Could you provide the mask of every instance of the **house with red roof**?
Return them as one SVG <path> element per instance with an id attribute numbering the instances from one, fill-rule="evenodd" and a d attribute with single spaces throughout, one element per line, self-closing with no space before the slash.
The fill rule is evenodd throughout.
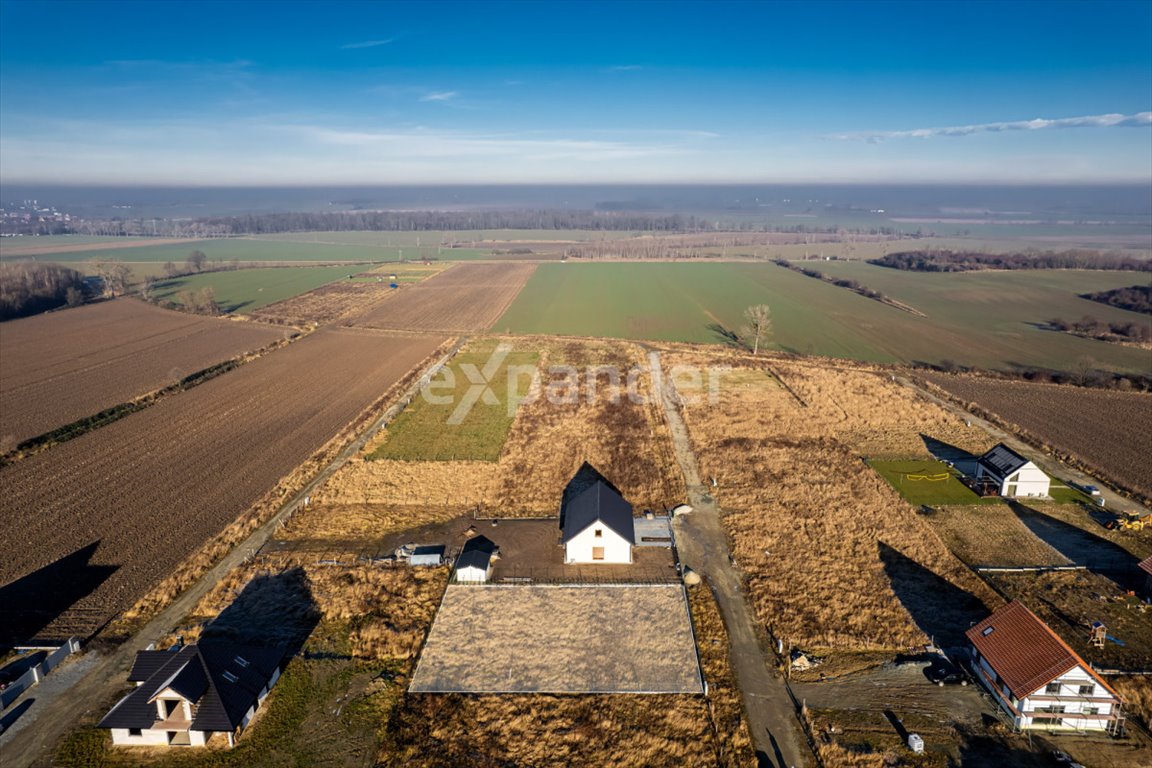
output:
<path id="1" fill-rule="evenodd" d="M 1016 729 L 1119 732 L 1123 719 L 1120 696 L 1049 627 L 1018 601 L 1013 601 L 970 629 L 966 634 L 973 647 L 973 672 L 1013 720 Z"/>
<path id="2" fill-rule="evenodd" d="M 1144 575 L 1144 587 L 1146 592 L 1150 595 L 1152 595 L 1152 556 L 1149 557 L 1138 563 L 1138 567 Z"/>

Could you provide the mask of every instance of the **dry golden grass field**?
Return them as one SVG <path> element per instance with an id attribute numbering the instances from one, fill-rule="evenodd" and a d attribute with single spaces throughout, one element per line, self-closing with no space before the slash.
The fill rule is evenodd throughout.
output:
<path id="1" fill-rule="evenodd" d="M 755 610 L 774 635 L 795 646 L 832 651 L 897 650 L 929 641 L 959 642 L 964 629 L 1002 601 L 952 554 L 932 529 L 864 460 L 866 456 L 928 457 L 924 436 L 979 453 L 991 442 L 988 437 L 882 374 L 863 367 L 734 355 L 716 356 L 680 349 L 668 354 L 668 365 L 728 364 L 737 370 L 727 374 L 716 404 L 690 399 L 683 409 L 704 476 L 717 479 L 716 495 L 723 508 L 735 558 L 744 573 Z"/>
<path id="2" fill-rule="evenodd" d="M 638 510 L 672 507 L 684 499 L 683 482 L 676 465 L 666 424 L 650 396 L 650 378 L 641 348 L 628 342 L 563 342 L 516 338 L 514 348 L 538 351 L 542 390 L 564 380 L 564 375 L 546 373 L 554 365 L 578 365 L 580 370 L 611 364 L 626 372 L 636 368 L 635 387 L 645 401 L 633 403 L 624 395 L 614 405 L 606 376 L 593 385 L 583 375 L 567 402 L 544 396 L 521 403 L 498 461 L 424 462 L 368 459 L 381 440 L 369 442 L 360 456 L 349 462 L 313 496 L 311 507 L 299 513 L 280 536 L 291 539 L 311 538 L 317 535 L 337 540 L 389 533 L 430 522 L 441 522 L 478 512 L 487 517 L 557 516 L 563 488 L 586 460 L 608 477 Z"/>
<path id="3" fill-rule="evenodd" d="M 701 693 L 702 685 L 688 609 L 681 584 L 664 585 L 581 585 L 449 586 L 425 645 L 410 688 L 413 693 L 469 692 L 636 693 Z"/>
<path id="4" fill-rule="evenodd" d="M 1072 562 L 1050 545 L 1039 538 L 1005 505 L 959 506 L 939 508 L 927 519 L 955 555 L 969 565 L 1012 566 L 1067 565 Z"/>

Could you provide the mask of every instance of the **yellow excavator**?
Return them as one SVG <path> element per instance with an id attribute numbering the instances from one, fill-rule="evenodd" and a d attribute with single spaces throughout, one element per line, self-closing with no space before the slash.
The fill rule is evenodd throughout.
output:
<path id="1" fill-rule="evenodd" d="M 1121 513 L 1120 517 L 1115 518 L 1107 523 L 1106 527 L 1111 530 L 1119 530 L 1119 529 L 1140 531 L 1147 527 L 1152 529 L 1152 513 L 1141 515 L 1126 513 Z"/>

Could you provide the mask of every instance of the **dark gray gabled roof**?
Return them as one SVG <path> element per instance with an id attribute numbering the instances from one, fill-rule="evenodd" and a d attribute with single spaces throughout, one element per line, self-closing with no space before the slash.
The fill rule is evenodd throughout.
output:
<path id="1" fill-rule="evenodd" d="M 145 682 L 173 658 L 176 653 L 181 650 L 181 647 L 174 647 L 167 650 L 146 650 L 138 652 L 128 678 L 128 682 Z"/>
<path id="2" fill-rule="evenodd" d="M 412 556 L 440 555 L 442 558 L 447 548 L 443 545 L 421 545 L 416 547 L 412 552 Z"/>
<path id="3" fill-rule="evenodd" d="M 985 469 L 1000 477 L 1006 477 L 1021 468 L 1030 461 L 1002 443 L 1000 443 L 980 457 L 979 462 Z"/>
<path id="4" fill-rule="evenodd" d="M 168 687 L 194 703 L 194 718 L 190 728 L 200 731 L 231 731 L 240 726 L 244 715 L 252 706 L 283 658 L 284 650 L 274 647 L 244 646 L 206 640 L 198 645 L 185 646 L 175 653 L 168 651 L 140 651 L 133 667 L 133 674 L 155 666 L 153 673 L 115 706 L 98 724 L 103 728 L 150 728 L 156 722 L 157 712 L 154 702 L 156 695 Z"/>
<path id="5" fill-rule="evenodd" d="M 463 546 L 456 563 L 456 568 L 473 567 L 486 571 L 493 556 L 499 549 L 497 545 L 485 536 L 479 535 L 468 540 Z"/>
<path id="6" fill-rule="evenodd" d="M 598 480 L 573 497 L 568 503 L 564 511 L 562 543 L 566 543 L 593 524 L 598 521 L 625 539 L 631 544 L 635 544 L 635 536 L 632 507 L 615 488 L 605 481 Z"/>

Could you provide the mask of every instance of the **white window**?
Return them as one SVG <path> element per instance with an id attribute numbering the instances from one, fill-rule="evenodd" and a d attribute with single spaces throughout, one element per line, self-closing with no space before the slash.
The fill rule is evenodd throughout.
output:
<path id="1" fill-rule="evenodd" d="M 1054 682 L 1047 685 L 1045 691 L 1046 694 L 1054 695 L 1058 695 L 1061 690 L 1061 684 L 1058 682 Z"/>
<path id="2" fill-rule="evenodd" d="M 1094 694 L 1095 690 L 1095 684 L 1088 684 L 1084 685 L 1079 685 L 1079 694 L 1085 696 L 1090 696 Z"/>

